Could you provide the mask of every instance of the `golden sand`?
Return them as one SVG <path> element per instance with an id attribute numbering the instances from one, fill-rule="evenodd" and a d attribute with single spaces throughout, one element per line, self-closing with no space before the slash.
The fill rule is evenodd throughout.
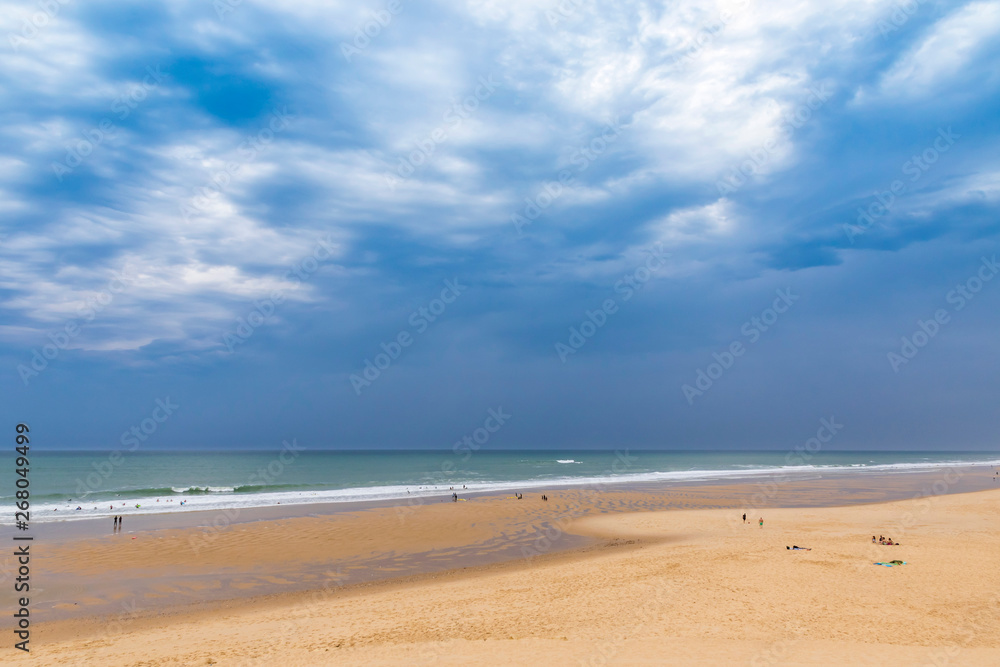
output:
<path id="1" fill-rule="evenodd" d="M 60 665 L 324 665 L 723 664 L 772 665 L 787 664 L 1000 665 L 1000 490 L 897 502 L 845 507 L 765 509 L 742 521 L 734 508 L 651 511 L 664 497 L 651 494 L 566 492 L 550 501 L 487 499 L 321 517 L 233 525 L 193 554 L 190 530 L 142 534 L 135 540 L 91 540 L 59 546 L 46 559 L 38 580 L 78 573 L 79 600 L 61 599 L 59 604 L 79 607 L 81 599 L 121 602 L 124 610 L 102 619 L 88 615 L 34 626 L 31 656 L 5 648 L 4 663 Z M 503 562 L 367 583 L 349 579 L 350 566 L 371 575 L 371 560 L 400 565 L 380 578 L 429 568 L 423 559 L 436 555 L 453 566 L 492 548 L 504 555 Z M 194 602 L 228 581 L 218 600 L 286 589 L 308 574 L 307 591 L 166 608 L 154 606 L 159 594 L 176 603 L 181 590 Z M 91 583 L 125 563 L 136 581 L 146 579 L 139 597 Z M 872 545 L 871 535 L 889 535 L 902 546 Z M 689 491 L 694 506 L 712 505 L 708 495 Z M 560 553 L 557 546 L 584 539 L 589 543 Z M 906 560 L 906 565 L 888 568 L 873 561 Z M 811 551 L 787 551 L 793 543 Z"/>

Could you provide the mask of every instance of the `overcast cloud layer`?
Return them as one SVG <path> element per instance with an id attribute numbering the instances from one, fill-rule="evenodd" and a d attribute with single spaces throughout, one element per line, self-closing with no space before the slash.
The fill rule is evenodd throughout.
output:
<path id="1" fill-rule="evenodd" d="M 113 3 L 54 0 L 47 5 L 0 2 L 2 124 L 0 128 L 0 367 L 7 424 L 26 420 L 50 448 L 112 448 L 166 396 L 180 407 L 147 439 L 147 448 L 275 447 L 292 436 L 312 447 L 449 447 L 498 407 L 513 415 L 488 447 L 785 448 L 803 443 L 827 417 L 844 424 L 830 448 L 996 450 L 1000 246 L 1000 2 L 833 0 L 829 2 L 555 2 L 297 2 L 284 7 L 248 0 Z"/>

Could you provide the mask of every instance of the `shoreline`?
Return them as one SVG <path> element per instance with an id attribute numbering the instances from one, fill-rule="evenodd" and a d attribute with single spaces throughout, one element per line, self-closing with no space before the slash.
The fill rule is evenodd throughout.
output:
<path id="1" fill-rule="evenodd" d="M 855 501 L 847 496 L 846 502 L 884 502 L 904 499 L 913 481 L 932 477 L 931 485 L 952 472 L 965 481 L 960 486 L 968 490 L 987 490 L 998 486 L 991 475 L 970 487 L 967 482 L 980 477 L 976 473 L 996 470 L 996 465 L 981 463 L 976 465 L 950 464 L 929 468 L 882 471 L 839 469 L 833 471 L 818 469 L 806 471 L 779 469 L 748 472 L 734 478 L 719 478 L 703 480 L 576 483 L 568 483 L 530 489 L 529 495 L 590 490 L 621 492 L 637 491 L 654 493 L 673 488 L 764 487 L 765 498 L 753 502 L 753 495 L 759 495 L 760 491 L 750 494 L 751 504 L 769 508 L 780 495 L 768 493 L 768 488 L 819 482 L 838 481 L 856 494 L 864 493 L 872 484 L 883 483 L 887 493 L 872 493 L 868 501 Z M 261 521 L 334 515 L 383 508 L 418 507 L 451 502 L 451 489 L 436 494 L 374 500 L 304 502 L 228 508 L 196 509 L 179 509 L 137 514 L 122 514 L 131 526 L 139 526 L 138 530 L 193 528 L 208 526 L 221 519 L 228 525 Z M 33 533 L 53 542 L 99 535 L 114 514 L 105 516 L 37 521 L 32 524 Z M 500 497 L 527 487 L 512 486 L 501 491 L 457 491 L 464 500 Z M 820 500 L 804 506 L 828 506 L 828 500 Z M 898 484 L 904 480 L 909 480 L 911 484 Z M 945 482 L 950 489 L 954 484 Z"/>
<path id="2" fill-rule="evenodd" d="M 120 514 L 128 519 L 202 512 L 242 513 L 278 507 L 307 509 L 285 509 L 284 516 L 302 516 L 314 512 L 326 513 L 348 509 L 399 505 L 404 501 L 431 502 L 442 499 L 449 499 L 453 489 L 466 498 L 515 492 L 539 493 L 592 487 L 621 489 L 684 485 L 751 484 L 764 480 L 801 481 L 818 478 L 869 477 L 922 474 L 949 469 L 963 470 L 996 469 L 1000 466 L 1000 458 L 984 458 L 975 462 L 959 461 L 920 462 L 815 466 L 811 464 L 741 469 L 677 470 L 670 472 L 619 474 L 611 472 L 614 466 L 598 476 L 487 482 L 470 482 L 474 488 L 460 489 L 462 481 L 441 483 L 432 490 L 414 488 L 414 493 L 402 494 L 403 487 L 357 487 L 302 491 L 266 491 L 243 494 L 226 492 L 148 496 L 119 496 L 113 498 L 65 499 L 65 505 L 57 508 L 50 502 L 34 503 L 34 526 L 100 521 Z M 374 491 L 379 488 L 382 498 L 356 498 L 351 496 Z M 73 510 L 73 504 L 91 506 L 80 510 Z M 107 504 L 119 504 L 118 508 L 102 509 Z M 276 518 L 284 514 L 278 512 L 267 515 Z M 347 498 L 337 498 L 337 494 L 348 494 Z M 178 505 L 183 500 L 187 507 Z"/>

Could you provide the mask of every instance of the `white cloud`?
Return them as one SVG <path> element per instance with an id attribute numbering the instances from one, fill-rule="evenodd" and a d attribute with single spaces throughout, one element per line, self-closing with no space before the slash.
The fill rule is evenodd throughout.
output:
<path id="1" fill-rule="evenodd" d="M 974 173 L 946 180 L 938 186 L 929 190 L 915 193 L 909 197 L 902 198 L 896 210 L 900 213 L 917 218 L 927 219 L 944 211 L 961 206 L 979 204 L 994 205 L 1000 201 L 1000 171 L 997 171 L 994 163 L 982 164 L 982 170 Z"/>
<path id="2" fill-rule="evenodd" d="M 470 0 L 448 19 L 459 29 L 429 38 L 415 4 L 406 7 L 353 64 L 344 63 L 338 44 L 383 5 L 310 1 L 279 9 L 250 0 L 219 21 L 203 19 L 176 30 L 176 38 L 195 51 L 224 58 L 232 45 L 247 46 L 272 26 L 254 21 L 270 15 L 326 41 L 335 74 L 296 71 L 296 61 L 264 47 L 247 70 L 310 97 L 302 118 L 249 161 L 238 150 L 246 132 L 223 128 L 192 106 L 187 117 L 148 143 L 126 128 L 87 158 L 86 168 L 98 176 L 101 197 L 65 208 L 39 232 L 19 231 L 3 243 L 12 259 L 0 265 L 0 287 L 15 291 L 2 305 L 20 311 L 38 327 L 6 327 L 0 331 L 19 338 L 71 316 L 127 261 L 141 268 L 135 287 L 116 300 L 90 349 L 127 349 L 156 340 L 178 340 L 195 347 L 254 298 L 277 288 L 302 301 L 336 298 L 284 280 L 283 270 L 309 252 L 319 234 L 329 232 L 345 254 L 353 226 L 394 226 L 444 245 L 473 245 L 496 228 L 510 227 L 510 216 L 573 158 L 613 117 L 621 117 L 625 129 L 546 215 L 555 215 L 560 208 L 600 203 L 663 184 L 705 192 L 704 201 L 658 216 L 647 228 L 650 239 L 671 246 L 731 242 L 768 222 L 740 218 L 727 199 L 715 199 L 715 182 L 765 144 L 773 146 L 753 177 L 762 179 L 794 165 L 800 156 L 799 135 L 788 131 L 787 120 L 819 84 L 819 71 L 850 71 L 859 40 L 893 5 L 895 0 L 835 0 L 823 3 L 794 0 L 777 7 L 749 1 L 609 4 Z M 59 97 L 72 107 L 101 108 L 129 87 L 100 75 L 106 44 L 84 30 L 68 11 L 5 64 L 11 81 L 25 82 L 22 90 L 0 90 L 0 94 Z M 925 95 L 963 69 L 1000 30 L 1000 10 L 995 3 L 976 2 L 944 19 L 882 78 L 880 95 Z M 499 90 L 446 135 L 423 165 L 390 187 L 385 176 L 443 121 L 445 113 L 492 72 L 504 81 Z M 37 122 L 9 121 L 2 131 L 47 165 L 85 127 L 54 114 Z M 555 274 L 580 278 L 620 270 L 638 250 L 596 244 Z M 304 194 L 289 217 L 279 220 L 263 191 L 283 183 Z M 203 198 L 186 221 L 180 210 L 232 162 L 242 165 L 220 192 Z M 0 191 L 0 210 L 40 214 L 45 204 L 39 197 L 27 205 L 9 188 Z M 996 197 L 992 171 L 962 191 Z M 3 160 L 0 176 L 20 171 L 26 161 Z M 171 5 L 178 24 L 196 7 Z M 185 90 L 165 85 L 157 93 L 165 98 Z M 313 112 L 327 107 L 343 114 L 334 119 Z M 348 275 L 333 259 L 325 269 Z M 1 24 L 13 30 L 21 13 Z M 852 84 L 831 80 L 831 89 Z"/>
<path id="3" fill-rule="evenodd" d="M 733 235 L 737 229 L 737 217 L 731 202 L 723 198 L 709 204 L 691 207 L 674 211 L 650 224 L 650 234 L 653 239 L 673 246 L 686 242 L 711 240 Z"/>
<path id="4" fill-rule="evenodd" d="M 937 91 L 954 83 L 956 78 L 964 78 L 969 74 L 967 67 L 981 51 L 996 44 L 996 39 L 1000 31 L 1000 3 L 991 2 L 974 2 L 963 7 L 933 25 L 926 36 L 910 51 L 901 57 L 882 77 L 876 93 L 881 98 L 892 101 L 912 100 L 932 95 Z"/>
<path id="5" fill-rule="evenodd" d="M 10 235 L 1 248 L 7 261 L 0 263 L 0 286 L 13 292 L 1 305 L 20 313 L 34 324 L 35 339 L 43 338 L 53 327 L 76 317 L 105 292 L 114 274 L 129 265 L 132 276 L 127 285 L 100 314 L 100 325 L 88 326 L 88 335 L 74 340 L 74 347 L 89 349 L 127 349 L 156 339 L 187 343 L 193 332 L 214 325 L 213 335 L 238 314 L 244 314 L 251 302 L 279 290 L 288 301 L 313 301 L 319 298 L 312 284 L 287 277 L 287 272 L 319 248 L 319 239 L 325 239 L 323 273 L 342 271 L 336 264 L 343 254 L 346 234 L 342 229 L 306 224 L 270 226 L 250 215 L 239 202 L 246 192 L 272 177 L 276 167 L 268 153 L 239 171 L 233 181 L 185 222 L 180 210 L 227 160 L 236 160 L 235 151 L 216 153 L 203 145 L 185 145 L 180 149 L 151 150 L 147 157 L 158 166 L 140 179 L 113 169 L 109 178 L 118 181 L 114 196 L 124 210 L 83 205 L 65 208 L 40 231 L 21 231 Z M 33 342 L 24 327 L 6 332 L 28 345 Z M 192 152 L 222 156 L 195 161 L 185 156 Z M 109 161 L 106 154 L 91 157 L 99 165 Z M 207 143 L 231 145 L 219 136 Z M 68 249 L 76 259 L 65 261 Z"/>

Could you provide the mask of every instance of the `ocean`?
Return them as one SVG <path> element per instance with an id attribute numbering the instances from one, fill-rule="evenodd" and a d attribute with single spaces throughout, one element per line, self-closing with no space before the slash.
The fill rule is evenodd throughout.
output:
<path id="1" fill-rule="evenodd" d="M 751 479 L 779 475 L 788 479 L 846 474 L 922 472 L 948 466 L 1000 465 L 1000 452 L 781 452 L 599 451 L 311 451 L 287 448 L 279 452 L 30 452 L 31 522 L 46 522 L 134 514 L 295 504 L 396 500 L 417 497 L 450 497 L 452 487 L 460 494 L 507 491 L 540 492 L 561 487 L 655 482 L 665 484 L 698 481 Z M 14 473 L 8 465 L 0 492 L 0 502 L 14 506 Z M 10 524 L 13 511 L 2 513 L 0 524 Z"/>

